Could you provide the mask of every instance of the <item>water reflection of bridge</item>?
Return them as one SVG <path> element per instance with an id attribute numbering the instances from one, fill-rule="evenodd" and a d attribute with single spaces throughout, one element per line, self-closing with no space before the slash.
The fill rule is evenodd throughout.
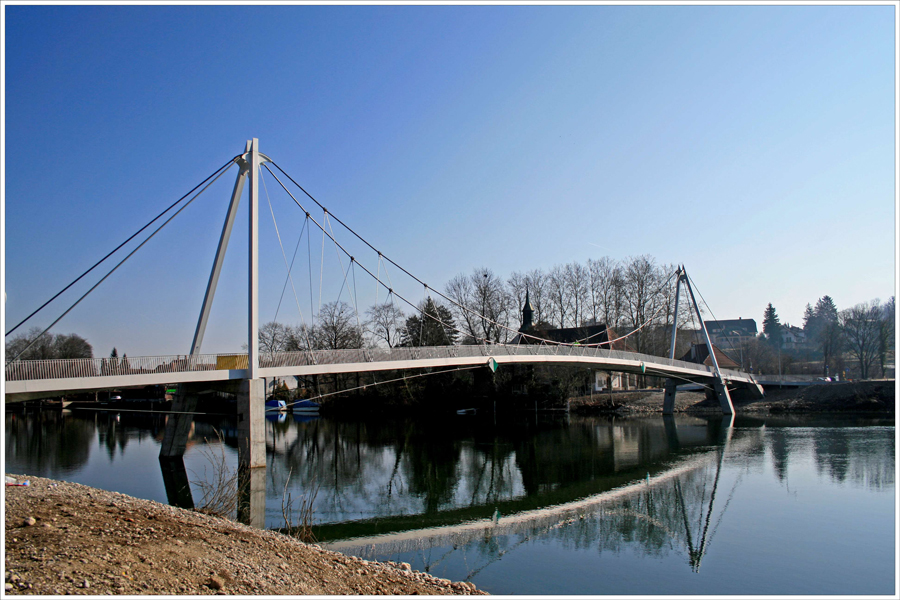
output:
<path id="1" fill-rule="evenodd" d="M 491 548 L 489 562 L 497 560 L 517 546 L 530 540 L 549 535 L 591 540 L 602 545 L 614 538 L 616 530 L 626 530 L 653 545 L 666 542 L 685 549 L 692 569 L 698 570 L 733 493 L 733 486 L 724 500 L 719 496 L 717 513 L 717 497 L 719 478 L 725 455 L 732 451 L 743 452 L 762 444 L 762 436 L 759 430 L 741 430 L 733 440 L 731 428 L 726 425 L 719 430 L 717 444 L 711 449 L 708 440 L 674 459 L 652 467 L 643 479 L 635 478 L 636 472 L 623 473 L 623 478 L 631 477 L 630 483 L 616 485 L 611 480 L 609 489 L 576 499 L 512 513 L 495 509 L 490 517 L 462 521 L 463 511 L 448 511 L 445 518 L 457 520 L 456 524 L 421 527 L 421 517 L 398 518 L 388 526 L 393 532 L 333 541 L 325 544 L 329 548 L 370 557 L 415 552 L 426 556 L 431 550 L 440 549 L 438 563 L 454 552 L 464 552 L 473 545 Z M 680 450 L 685 451 L 672 420 L 666 419 L 667 439 Z M 500 538 L 517 537 L 519 541 L 501 550 Z M 363 522 L 349 527 L 357 532 L 365 530 Z M 418 522 L 419 528 L 401 529 L 404 522 L 412 527 Z M 469 572 L 470 577 L 487 565 L 483 565 Z M 425 568 L 435 567 L 437 563 L 428 563 Z"/>

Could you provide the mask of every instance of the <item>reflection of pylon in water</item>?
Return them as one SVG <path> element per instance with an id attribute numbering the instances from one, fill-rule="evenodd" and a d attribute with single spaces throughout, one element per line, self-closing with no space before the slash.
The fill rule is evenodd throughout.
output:
<path id="1" fill-rule="evenodd" d="M 695 547 L 687 513 L 687 508 L 679 479 L 675 479 L 674 485 L 682 514 L 688 552 L 688 560 L 693 572 L 698 573 L 703 556 L 708 552 L 709 547 L 740 480 L 740 475 L 732 488 L 724 507 L 711 532 L 710 525 L 718 485 L 731 431 L 729 427 L 725 445 L 719 449 L 719 458 L 717 463 L 716 472 L 705 516 L 704 517 L 701 499 L 701 509 L 700 522 L 702 522 L 702 531 L 698 532 L 699 544 Z"/>

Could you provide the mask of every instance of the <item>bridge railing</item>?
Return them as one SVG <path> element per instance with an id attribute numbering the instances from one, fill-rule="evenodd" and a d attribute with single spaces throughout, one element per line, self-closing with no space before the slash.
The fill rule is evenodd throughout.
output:
<path id="1" fill-rule="evenodd" d="M 5 373 L 6 381 L 14 381 L 44 379 L 73 378 L 188 372 L 214 370 L 224 368 L 247 368 L 247 354 L 242 355 L 186 355 L 108 358 L 76 359 L 60 359 L 13 361 L 5 365 Z"/>
<path id="2" fill-rule="evenodd" d="M 413 347 L 283 352 L 260 356 L 260 368 L 307 366 L 327 364 L 360 364 L 391 361 L 411 361 L 429 359 L 514 356 L 582 356 L 592 358 L 634 361 L 647 363 L 649 375 L 653 375 L 653 365 L 665 365 L 684 368 L 691 371 L 712 372 L 712 368 L 705 365 L 644 354 L 585 346 L 535 345 L 496 345 Z M 212 354 L 141 357 L 36 360 L 11 362 L 6 365 L 6 381 L 171 373 L 198 371 L 247 369 L 247 354 Z M 749 374 L 723 370 L 725 378 L 737 377 L 747 378 Z"/>

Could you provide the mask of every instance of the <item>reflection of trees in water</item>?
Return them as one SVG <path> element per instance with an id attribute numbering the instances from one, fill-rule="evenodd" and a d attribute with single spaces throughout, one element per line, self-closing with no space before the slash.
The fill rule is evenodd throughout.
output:
<path id="1" fill-rule="evenodd" d="M 378 517 L 429 515 L 473 507 L 490 509 L 509 500 L 519 510 L 541 506 L 545 498 L 553 497 L 555 503 L 568 501 L 567 493 L 592 494 L 617 477 L 625 477 L 663 466 L 676 456 L 716 444 L 725 431 L 718 420 L 685 419 L 679 422 L 675 442 L 661 419 L 626 420 L 595 418 L 517 426 L 493 426 L 489 423 L 403 420 L 399 421 L 349 422 L 321 419 L 305 423 L 267 423 L 267 441 L 274 456 L 269 493 L 281 495 L 288 471 L 292 472 L 289 491 L 296 495 L 318 489 L 315 509 L 316 521 L 321 524 Z M 759 430 L 761 438 L 730 458 L 745 471 L 757 470 L 769 461 L 778 480 L 786 481 L 789 466 L 815 450 L 816 465 L 839 481 L 847 480 L 882 489 L 893 485 L 893 446 L 889 428 L 880 430 L 885 443 L 872 446 L 871 435 L 859 435 L 860 429 L 811 428 L 806 430 L 774 427 Z M 654 488 L 654 497 L 630 502 L 655 501 L 645 512 L 626 505 L 615 529 L 617 543 L 630 544 L 634 535 L 644 539 L 647 551 L 661 551 L 672 543 L 665 531 L 682 531 L 679 546 L 702 554 L 703 533 L 689 502 L 681 509 L 692 525 L 689 539 L 683 521 L 678 529 L 658 524 L 671 522 L 671 514 L 659 519 L 658 511 L 675 510 L 678 504 L 670 492 Z M 679 483 L 686 498 L 705 497 L 687 479 Z M 716 523 L 704 524 L 709 535 Z M 613 521 L 601 523 L 603 528 L 613 527 Z M 712 497 L 706 482 L 706 501 Z"/>
<path id="2" fill-rule="evenodd" d="M 316 513 L 323 522 L 378 516 L 418 514 L 433 515 L 446 510 L 488 506 L 525 497 L 544 497 L 547 493 L 587 485 L 582 493 L 590 493 L 595 481 L 629 472 L 642 465 L 669 458 L 675 450 L 661 419 L 629 421 L 602 419 L 545 420 L 540 422 L 495 424 L 479 421 L 411 420 L 363 423 L 320 419 L 306 423 L 267 423 L 267 445 L 275 457 L 271 475 L 271 493 L 282 491 L 287 474 L 291 471 L 292 491 L 302 493 L 296 486 L 318 487 Z M 696 419 L 683 422 L 688 447 L 714 443 L 719 425 Z M 565 491 L 555 502 L 566 501 Z"/>
<path id="3" fill-rule="evenodd" d="M 42 410 L 6 414 L 6 456 L 8 468 L 53 477 L 79 470 L 89 462 L 92 447 L 96 441 L 106 452 L 110 461 L 124 453 L 129 441 L 155 437 L 164 425 L 164 416 L 158 413 L 154 414 L 74 411 Z"/>
<path id="4" fill-rule="evenodd" d="M 88 461 L 95 431 L 94 421 L 75 417 L 56 411 L 41 411 L 25 413 L 6 413 L 6 430 L 5 453 L 7 470 L 27 473 L 44 474 L 50 477 L 55 477 L 84 466 Z"/>
<path id="5" fill-rule="evenodd" d="M 821 428 L 813 431 L 813 454 L 817 471 L 820 475 L 827 473 L 832 480 L 843 483 L 848 481 L 855 486 L 878 490 L 890 490 L 894 488 L 895 478 L 895 458 L 894 429 L 889 427 L 874 427 L 865 429 L 837 428 Z"/>
<path id="6" fill-rule="evenodd" d="M 124 412 L 120 413 L 106 412 L 99 412 L 94 416 L 99 442 L 101 446 L 105 447 L 110 461 L 114 460 L 117 448 L 120 456 L 124 454 L 127 444 L 131 441 L 154 437 L 154 433 L 161 430 L 165 422 L 163 414 L 155 414 Z"/>
<path id="7" fill-rule="evenodd" d="M 784 482 L 787 475 L 790 449 L 789 446 L 789 438 L 793 437 L 790 431 L 784 428 L 774 428 L 767 431 L 768 437 L 768 444 L 771 455 L 773 468 L 777 478 L 780 482 Z"/>

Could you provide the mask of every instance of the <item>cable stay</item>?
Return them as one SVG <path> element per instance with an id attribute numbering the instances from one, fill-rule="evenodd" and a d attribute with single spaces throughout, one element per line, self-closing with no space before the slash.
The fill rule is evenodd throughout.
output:
<path id="1" fill-rule="evenodd" d="M 227 171 L 229 167 L 236 159 L 228 163 L 225 167 L 221 168 L 213 179 L 207 178 L 208 183 L 198 192 L 157 228 L 109 271 L 95 284 L 77 300 L 15 356 L 7 362 L 12 362 L 16 360 L 29 349 L 46 333 L 69 313 L 110 276 L 158 233 L 183 211 Z"/>
<path id="2" fill-rule="evenodd" d="M 430 289 L 437 295 L 459 309 L 498 328 L 516 336 L 519 332 L 453 300 L 414 275 L 380 251 L 326 208 L 298 183 L 274 161 L 270 161 L 281 173 L 317 205 L 322 209 L 329 226 L 330 232 L 313 218 L 313 222 L 323 233 L 323 269 L 324 267 L 324 238 L 328 237 L 334 242 L 335 246 L 352 259 L 352 255 L 335 239 L 330 223 L 331 218 L 337 222 L 364 244 L 378 254 L 380 260 L 386 260 L 424 287 L 426 291 Z M 423 318 L 426 316 L 423 310 L 385 284 L 363 264 L 359 263 L 362 269 L 379 284 L 405 302 L 417 312 L 422 312 Z M 309 214 L 307 210 L 287 188 L 266 163 L 264 166 L 301 210 Z M 630 332 L 617 338 L 613 342 L 625 339 L 649 325 L 662 308 L 661 306 L 649 319 Z M 446 329 L 451 329 L 467 337 L 469 333 L 450 325 L 431 315 L 426 315 Z M 490 345 L 505 345 L 483 337 L 473 336 L 480 343 Z M 542 340 L 551 345 L 562 346 L 583 346 L 579 343 L 567 343 Z M 520 334 L 536 341 L 543 339 L 527 334 Z M 664 287 L 671 279 L 671 275 L 660 288 Z M 321 286 L 320 288 L 320 306 L 321 304 Z"/>
<path id="3" fill-rule="evenodd" d="M 4 334 L 8 336 L 22 325 L 29 320 L 53 301 L 101 264 L 167 213 L 211 179 L 216 178 L 226 169 L 236 162 L 239 157 L 235 157 L 224 164 L 196 186 L 168 207 L 111 251 L 67 285 L 16 325 Z"/>

